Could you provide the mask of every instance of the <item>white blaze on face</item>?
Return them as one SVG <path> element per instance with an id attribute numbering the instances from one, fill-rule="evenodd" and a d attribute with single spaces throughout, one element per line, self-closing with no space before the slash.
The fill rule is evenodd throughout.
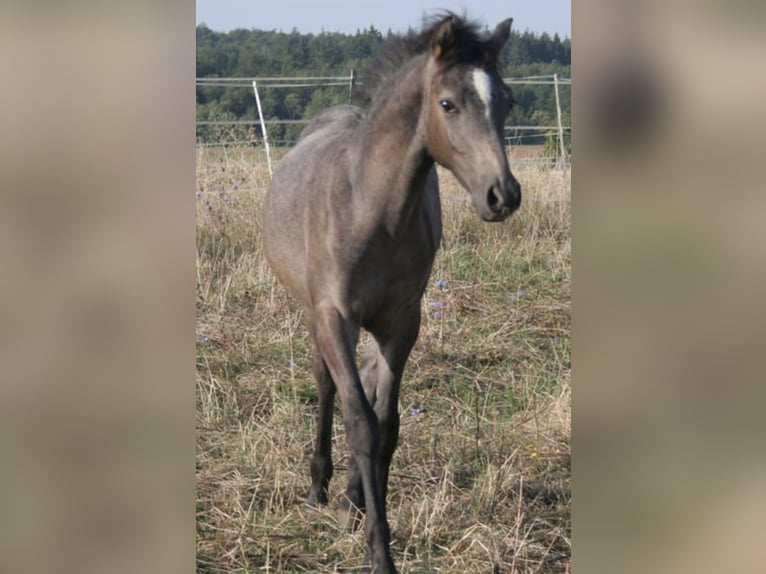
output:
<path id="1" fill-rule="evenodd" d="M 485 107 L 485 112 L 488 119 L 490 118 L 490 108 L 492 92 L 492 82 L 488 73 L 482 69 L 478 68 L 474 68 L 471 74 L 474 87 Z"/>

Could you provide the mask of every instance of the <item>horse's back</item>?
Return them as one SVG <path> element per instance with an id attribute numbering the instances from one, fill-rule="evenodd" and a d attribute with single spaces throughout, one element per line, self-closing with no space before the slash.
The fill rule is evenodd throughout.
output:
<path id="1" fill-rule="evenodd" d="M 340 105 L 326 109 L 313 118 L 302 132 L 298 140 L 299 144 L 311 135 L 323 130 L 327 130 L 327 135 L 337 135 L 345 133 L 356 128 L 359 123 L 362 119 L 362 110 L 356 106 L 348 105 Z"/>
<path id="2" fill-rule="evenodd" d="M 286 154 L 280 161 L 274 174 L 268 195 L 272 197 L 270 203 L 278 205 L 281 197 L 301 192 L 294 186 L 310 179 L 320 177 L 326 172 L 331 171 L 326 169 L 331 161 L 337 166 L 337 157 L 345 151 L 349 138 L 354 132 L 362 118 L 361 110 L 355 106 L 345 105 L 330 108 L 316 116 L 302 132 L 295 147 Z"/>

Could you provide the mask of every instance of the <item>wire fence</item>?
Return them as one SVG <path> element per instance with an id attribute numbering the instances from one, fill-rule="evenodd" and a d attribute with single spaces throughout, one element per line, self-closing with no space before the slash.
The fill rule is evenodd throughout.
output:
<path id="1" fill-rule="evenodd" d="M 309 123 L 310 119 L 269 117 L 266 121 L 262 118 L 234 119 L 197 119 L 197 143 L 198 147 L 261 146 L 269 147 L 269 132 L 283 135 L 271 138 L 271 144 L 280 147 L 292 147 L 296 142 L 299 129 L 291 126 L 301 126 Z M 571 78 L 561 78 L 557 74 L 502 78 L 508 86 L 550 85 L 555 93 L 556 121 L 554 125 L 505 125 L 505 145 L 511 148 L 527 145 L 546 146 L 544 157 L 522 157 L 519 162 L 549 162 L 569 163 L 569 148 L 571 140 L 571 125 L 565 125 L 562 117 L 560 86 L 571 86 Z M 319 90 L 328 87 L 345 90 L 347 101 L 351 103 L 355 90 L 363 84 L 357 80 L 353 69 L 350 74 L 345 76 L 196 78 L 196 88 L 238 88 L 251 90 L 257 100 L 259 91 L 278 89 L 282 90 L 309 89 Z"/>

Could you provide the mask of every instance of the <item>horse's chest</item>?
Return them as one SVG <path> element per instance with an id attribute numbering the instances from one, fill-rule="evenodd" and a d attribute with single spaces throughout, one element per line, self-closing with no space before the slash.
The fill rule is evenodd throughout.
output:
<path id="1" fill-rule="evenodd" d="M 355 306 L 365 317 L 387 312 L 393 308 L 408 307 L 419 302 L 431 271 L 434 254 L 422 248 L 397 249 L 387 253 L 361 260 L 349 286 Z"/>

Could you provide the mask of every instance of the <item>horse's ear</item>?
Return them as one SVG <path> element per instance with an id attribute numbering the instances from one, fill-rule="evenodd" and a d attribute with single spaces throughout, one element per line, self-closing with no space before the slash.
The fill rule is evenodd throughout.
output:
<path id="1" fill-rule="evenodd" d="M 439 60 L 451 48 L 454 43 L 455 38 L 454 23 L 453 16 L 450 15 L 443 19 L 436 27 L 432 35 L 430 44 L 431 52 L 435 60 Z"/>
<path id="2" fill-rule="evenodd" d="M 500 53 L 508 41 L 510 36 L 511 26 L 513 22 L 513 18 L 508 18 L 497 25 L 492 35 L 491 41 L 496 54 Z"/>

